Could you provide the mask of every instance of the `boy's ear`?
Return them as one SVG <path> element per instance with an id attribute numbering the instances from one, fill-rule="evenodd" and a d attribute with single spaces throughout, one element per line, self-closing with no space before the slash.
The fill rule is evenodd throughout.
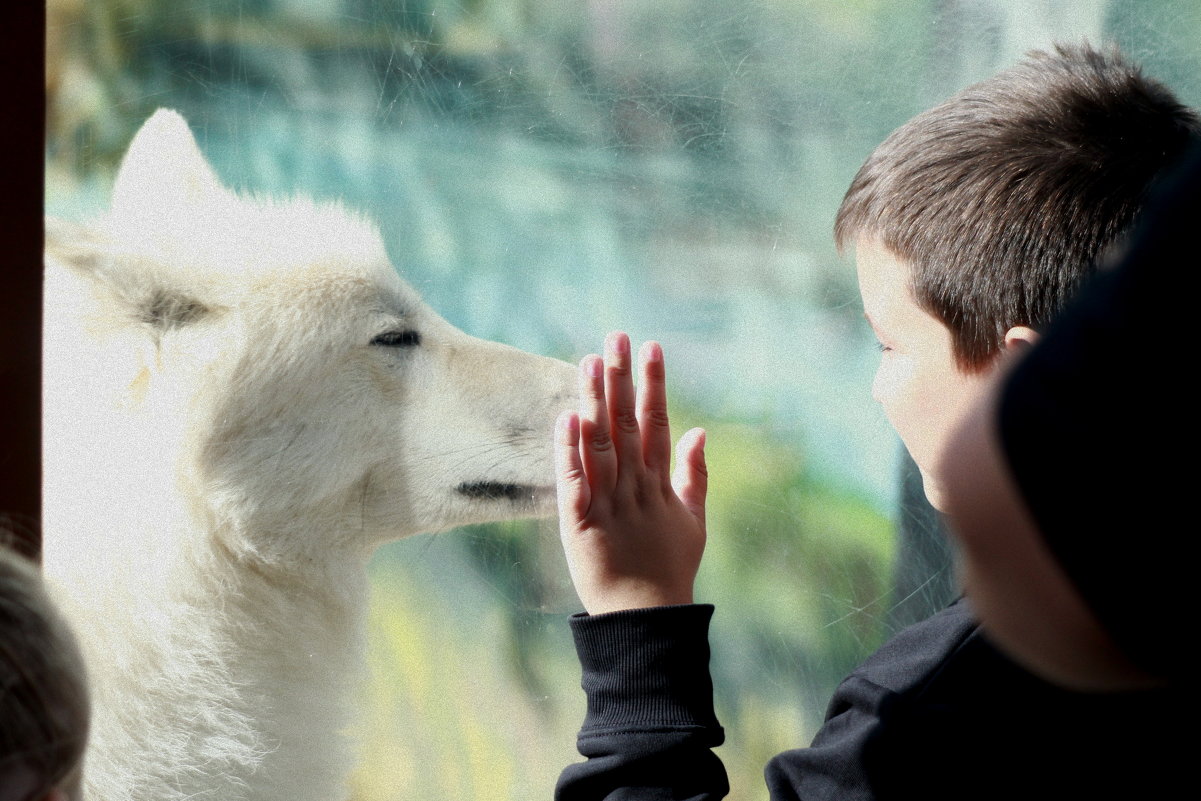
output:
<path id="1" fill-rule="evenodd" d="M 1036 343 L 1041 335 L 1035 330 L 1027 326 L 1013 326 L 1006 332 L 1003 342 L 1004 349 L 1007 354 L 1017 355 Z"/>
<path id="2" fill-rule="evenodd" d="M 217 177 L 203 156 L 187 123 L 177 112 L 167 109 L 158 109 L 141 127 L 132 141 L 123 160 L 114 185 L 111 206 L 111 214 L 118 219 L 155 220 L 165 211 L 177 211 L 202 205 L 209 196 L 224 191 Z"/>

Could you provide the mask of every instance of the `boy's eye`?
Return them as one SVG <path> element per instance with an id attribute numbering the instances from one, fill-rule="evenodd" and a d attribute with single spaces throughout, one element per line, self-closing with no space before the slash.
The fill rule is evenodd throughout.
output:
<path id="1" fill-rule="evenodd" d="M 882 343 L 878 342 L 876 344 L 876 349 L 882 353 L 887 352 L 891 352 L 892 348 Z"/>
<path id="2" fill-rule="evenodd" d="M 369 344 L 390 347 L 411 347 L 419 345 L 421 341 L 420 335 L 417 331 L 409 330 L 397 330 L 383 333 L 375 337 Z"/>

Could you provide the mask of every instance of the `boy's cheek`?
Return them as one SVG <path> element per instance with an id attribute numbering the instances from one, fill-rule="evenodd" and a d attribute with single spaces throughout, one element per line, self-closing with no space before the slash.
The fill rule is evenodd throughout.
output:
<path id="1" fill-rule="evenodd" d="M 917 382 L 910 367 L 904 359 L 896 357 L 888 358 L 886 354 L 877 370 L 872 383 L 871 392 L 873 400 L 880 404 L 893 427 L 903 434 L 898 422 L 908 416 L 906 410 L 915 405 L 921 405 L 920 393 L 915 391 Z"/>
<path id="2" fill-rule="evenodd" d="M 893 403 L 898 394 L 898 388 L 902 383 L 898 360 L 886 353 L 882 354 L 880 362 L 874 375 L 871 387 L 871 395 L 873 400 L 886 407 Z"/>

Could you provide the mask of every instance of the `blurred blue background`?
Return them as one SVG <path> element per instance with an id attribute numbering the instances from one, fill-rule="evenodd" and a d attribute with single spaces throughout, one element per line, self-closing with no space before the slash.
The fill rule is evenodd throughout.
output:
<path id="1" fill-rule="evenodd" d="M 808 743 L 835 682 L 904 619 L 935 608 L 950 590 L 946 563 L 935 559 L 896 577 L 899 528 L 929 525 L 930 513 L 900 491 L 901 450 L 867 392 L 877 355 L 861 315 L 852 267 L 831 245 L 833 213 L 858 165 L 890 130 L 951 92 L 1057 40 L 1113 40 L 1192 105 L 1201 105 L 1201 4 L 1193 0 L 438 0 L 217 0 L 201 4 L 142 0 L 49 0 L 47 54 L 47 213 L 82 220 L 103 210 L 119 158 L 136 128 L 160 105 L 183 112 L 222 179 L 245 191 L 335 198 L 377 220 L 397 269 L 450 321 L 473 334 L 571 360 L 598 349 L 604 333 L 617 327 L 665 345 L 677 430 L 700 423 L 710 430 L 711 540 L 697 594 L 720 605 L 713 632 L 714 670 L 735 800 L 762 797 L 761 764 L 778 750 Z M 355 799 L 549 798 L 557 772 L 571 760 L 584 705 L 564 618 L 577 609 L 552 522 L 480 527 L 409 539 L 383 549 L 373 564 L 372 675 L 358 728 L 365 746 Z"/>

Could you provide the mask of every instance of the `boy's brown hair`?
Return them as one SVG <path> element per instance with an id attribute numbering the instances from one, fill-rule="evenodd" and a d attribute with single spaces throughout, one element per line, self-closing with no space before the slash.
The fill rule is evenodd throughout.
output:
<path id="1" fill-rule="evenodd" d="M 1141 209 L 1151 186 L 1201 135 L 1201 120 L 1164 86 L 1146 77 L 1113 47 L 1098 51 L 1086 44 L 1033 52 L 1021 63 L 963 91 L 902 125 L 874 150 L 852 181 L 836 217 L 835 240 L 841 250 L 859 238 L 876 241 L 913 266 L 912 289 L 916 303 L 949 326 L 959 367 L 969 371 L 985 367 L 1000 350 L 1006 330 L 1018 324 L 1042 330 L 1091 273 L 1099 258 L 1126 233 Z"/>

